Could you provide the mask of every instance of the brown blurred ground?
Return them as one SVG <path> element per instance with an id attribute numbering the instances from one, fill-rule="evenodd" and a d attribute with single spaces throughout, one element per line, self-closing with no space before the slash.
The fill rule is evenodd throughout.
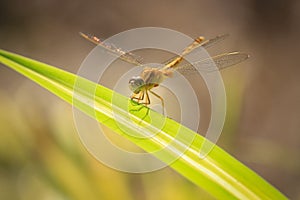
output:
<path id="1" fill-rule="evenodd" d="M 199 1 L 195 0 L 183 1 L 65 1 L 24 1 L 18 0 L 0 1 L 0 48 L 21 54 L 62 68 L 75 73 L 92 47 L 78 36 L 79 31 L 89 32 L 104 38 L 128 29 L 147 26 L 165 27 L 182 32 L 193 37 L 200 35 L 210 37 L 227 32 L 232 36 L 220 46 L 221 50 L 241 50 L 250 54 L 251 59 L 235 68 L 223 72 L 228 98 L 228 116 L 223 134 L 219 142 L 222 147 L 258 173 L 292 199 L 300 198 L 300 161 L 299 157 L 300 149 L 300 64 L 299 59 L 300 45 L 300 3 L 296 1 L 278 1 L 259 0 Z M 0 89 L 2 106 L 0 135 L 20 135 L 9 131 L 19 132 L 16 128 L 12 129 L 6 127 L 17 117 L 2 111 L 8 108 L 7 102 L 11 102 L 10 108 L 15 108 L 16 115 L 28 117 L 30 112 L 35 113 L 44 127 L 33 127 L 32 140 L 55 143 L 56 139 L 49 139 L 49 134 L 55 131 L 47 113 L 54 112 L 48 105 L 55 107 L 59 105 L 54 116 L 61 116 L 60 109 L 66 109 L 69 115 L 63 114 L 66 118 L 71 117 L 70 106 L 57 99 L 23 77 L 1 65 L 0 70 Z M 151 199 L 147 195 L 147 187 L 154 187 L 162 199 L 168 197 L 161 188 L 155 188 L 153 182 L 161 182 L 161 175 L 170 180 L 174 171 L 164 170 L 156 175 L 124 175 L 117 173 L 114 178 L 130 183 L 128 198 Z M 25 165 L 12 153 L 7 156 L 5 142 L 2 140 L 0 175 L 5 178 L 11 169 L 14 174 L 24 171 Z M 182 196 L 187 193 L 193 192 L 200 194 L 196 187 L 179 177 L 174 178 L 187 186 Z M 90 161 L 95 171 L 99 170 L 111 174 L 116 174 L 114 171 Z M 41 157 L 50 155 L 46 147 L 45 152 L 32 144 Z M 31 157 L 29 164 L 36 167 L 40 163 Z M 76 142 L 76 132 L 72 133 L 72 141 L 77 144 L 76 148 L 81 148 Z M 9 175 L 10 184 L 12 188 L 18 188 Z M 91 159 L 81 146 L 85 159 Z M 62 117 L 61 119 L 72 126 L 71 122 Z M 41 119 L 44 113 L 47 117 L 45 122 Z M 26 109 L 22 108 L 22 102 L 26 102 Z M 99 183 L 103 180 L 99 172 Z M 18 196 L 15 199 L 27 199 Z M 55 163 L 59 158 L 53 157 Z M 164 184 L 172 184 L 167 180 Z"/>

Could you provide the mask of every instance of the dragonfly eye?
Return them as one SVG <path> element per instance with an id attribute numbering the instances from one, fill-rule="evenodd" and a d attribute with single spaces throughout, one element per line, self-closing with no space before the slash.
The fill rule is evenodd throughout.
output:
<path id="1" fill-rule="evenodd" d="M 131 91 L 137 94 L 141 91 L 141 87 L 145 84 L 144 80 L 139 76 L 134 76 L 136 77 L 132 77 L 129 81 L 129 87 Z"/>

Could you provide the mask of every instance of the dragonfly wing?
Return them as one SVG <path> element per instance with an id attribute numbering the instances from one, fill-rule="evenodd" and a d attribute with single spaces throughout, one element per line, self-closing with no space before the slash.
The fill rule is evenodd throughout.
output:
<path id="1" fill-rule="evenodd" d="M 204 40 L 204 37 L 201 37 L 201 36 L 197 38 L 188 46 L 183 50 L 182 54 L 177 56 L 173 57 L 165 62 L 164 61 L 165 67 L 162 69 L 165 69 L 176 68 L 181 61 L 182 61 L 184 56 L 190 53 L 194 50 L 200 47 L 207 48 L 208 48 L 225 39 L 230 35 L 228 34 L 222 34 L 224 35 L 219 35 L 214 38 L 208 40 Z"/>
<path id="2" fill-rule="evenodd" d="M 222 34 L 224 35 L 219 35 L 214 38 L 204 41 L 201 45 L 198 46 L 201 46 L 205 48 L 207 48 L 214 45 L 215 44 L 226 39 L 229 35 L 230 34 Z"/>
<path id="3" fill-rule="evenodd" d="M 226 68 L 237 64 L 249 58 L 249 55 L 244 53 L 236 52 L 232 52 L 230 53 L 226 53 L 215 56 L 211 58 L 208 58 L 192 64 L 182 65 L 184 66 L 179 66 L 176 70 L 181 73 L 186 75 L 194 73 L 198 70 L 206 72 L 210 72 L 218 70 L 221 70 Z"/>
<path id="4" fill-rule="evenodd" d="M 142 58 L 130 52 L 127 52 L 121 49 L 109 44 L 104 43 L 104 42 L 95 36 L 86 34 L 81 32 L 79 34 L 84 38 L 93 43 L 99 46 L 100 46 L 108 52 L 119 57 L 124 61 L 135 65 L 142 65 Z"/>

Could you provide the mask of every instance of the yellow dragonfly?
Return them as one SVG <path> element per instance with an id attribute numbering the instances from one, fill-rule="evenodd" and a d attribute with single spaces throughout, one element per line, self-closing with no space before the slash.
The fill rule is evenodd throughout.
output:
<path id="1" fill-rule="evenodd" d="M 249 54 L 238 52 L 233 52 L 225 53 L 201 60 L 195 63 L 184 65 L 178 65 L 183 61 L 185 56 L 192 52 L 194 50 L 200 47 L 207 48 L 215 44 L 220 41 L 224 40 L 229 35 L 225 34 L 226 35 L 220 35 L 208 40 L 201 36 L 196 38 L 193 42 L 184 49 L 181 54 L 176 56 L 165 62 L 164 66 L 160 68 L 145 67 L 139 76 L 132 77 L 129 81 L 129 87 L 132 92 L 131 99 L 136 101 L 147 106 L 151 103 L 149 93 L 160 99 L 162 107 L 163 115 L 164 113 L 164 100 L 161 96 L 151 90 L 156 87 L 157 87 L 167 78 L 172 77 L 175 70 L 183 74 L 193 73 L 197 73 L 197 69 L 201 70 L 210 71 L 216 71 L 215 67 L 220 70 L 237 64 L 249 58 Z M 126 62 L 136 65 L 143 65 L 141 58 L 129 52 L 124 51 L 121 49 L 111 45 L 105 43 L 96 36 L 80 33 L 82 37 L 102 47 L 110 53 L 117 55 L 121 59 Z"/>

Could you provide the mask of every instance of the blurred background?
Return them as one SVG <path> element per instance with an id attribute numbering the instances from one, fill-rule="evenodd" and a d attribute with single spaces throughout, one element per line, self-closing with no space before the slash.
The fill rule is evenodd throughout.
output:
<path id="1" fill-rule="evenodd" d="M 295 0 L 234 0 L 222 1 L 218 0 L 156 1 L 133 1 L 33 0 L 29 1 L 13 0 L 0 0 L 0 48 L 14 52 L 58 67 L 75 73 L 93 46 L 78 36 L 79 31 L 87 32 L 105 38 L 132 28 L 150 26 L 170 28 L 194 37 L 202 35 L 208 38 L 229 32 L 230 37 L 212 51 L 218 52 L 239 50 L 250 54 L 250 59 L 239 65 L 222 72 L 227 94 L 227 115 L 225 127 L 218 144 L 224 149 L 259 174 L 291 199 L 300 199 L 300 131 L 300 64 L 299 59 L 300 45 L 300 2 Z M 0 199 L 144 199 L 212 199 L 211 196 L 169 168 L 146 174 L 127 174 L 113 170 L 100 163 L 89 154 L 80 142 L 74 126 L 71 106 L 15 72 L 2 65 L 0 65 Z"/>

